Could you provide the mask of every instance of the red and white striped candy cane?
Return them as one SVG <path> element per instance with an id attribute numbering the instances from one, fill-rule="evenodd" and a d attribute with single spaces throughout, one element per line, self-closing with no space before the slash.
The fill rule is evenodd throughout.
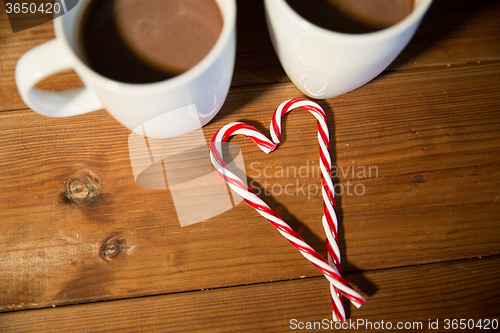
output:
<path id="1" fill-rule="evenodd" d="M 211 161 L 218 173 L 236 193 L 243 197 L 246 203 L 253 207 L 257 212 L 268 220 L 306 258 L 329 280 L 332 297 L 333 319 L 337 321 L 345 321 L 345 313 L 341 296 L 342 295 L 351 301 L 356 307 L 360 307 L 365 301 L 363 297 L 353 289 L 349 283 L 341 277 L 340 258 L 340 252 L 338 244 L 338 226 L 334 198 L 334 188 L 331 176 L 331 161 L 329 149 L 329 133 L 324 110 L 316 103 L 303 99 L 292 99 L 282 103 L 275 111 L 271 124 L 271 135 L 273 142 L 251 125 L 238 122 L 228 124 L 221 128 L 212 138 L 210 151 Z M 223 145 L 233 135 L 242 134 L 257 144 L 261 150 L 268 154 L 274 150 L 281 142 L 281 121 L 284 115 L 295 108 L 307 109 L 316 117 L 318 125 L 318 139 L 320 147 L 320 163 L 324 212 L 322 222 L 325 230 L 328 256 L 328 262 L 310 246 L 262 200 L 256 194 L 253 190 L 231 171 L 223 159 L 222 152 Z"/>

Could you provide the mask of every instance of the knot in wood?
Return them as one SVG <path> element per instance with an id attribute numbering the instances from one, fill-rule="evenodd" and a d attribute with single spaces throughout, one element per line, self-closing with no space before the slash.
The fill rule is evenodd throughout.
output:
<path id="1" fill-rule="evenodd" d="M 65 194 L 67 198 L 73 202 L 77 203 L 81 203 L 90 202 L 97 198 L 99 191 L 101 187 L 97 181 L 88 176 L 71 179 L 66 185 Z"/>
<path id="2" fill-rule="evenodd" d="M 112 237 L 105 241 L 101 247 L 101 257 L 104 259 L 108 261 L 111 259 L 115 258 L 124 248 L 126 248 L 124 239 L 116 237 Z"/>
<path id="3" fill-rule="evenodd" d="M 90 189 L 88 187 L 85 183 L 78 179 L 75 179 L 69 183 L 69 190 L 68 192 L 73 198 L 78 199 L 83 199 L 87 198 L 90 193 Z"/>

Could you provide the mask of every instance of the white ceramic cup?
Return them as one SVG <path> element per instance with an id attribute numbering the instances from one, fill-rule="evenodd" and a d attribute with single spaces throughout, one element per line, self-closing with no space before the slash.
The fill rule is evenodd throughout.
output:
<path id="1" fill-rule="evenodd" d="M 235 37 L 236 5 L 235 0 L 217 0 L 223 19 L 222 31 L 215 45 L 204 59 L 186 72 L 167 80 L 155 83 L 141 84 L 134 84 L 118 82 L 100 75 L 87 66 L 80 58 L 78 32 L 80 27 L 82 16 L 90 0 L 81 0 L 72 10 L 54 20 L 55 39 L 38 46 L 24 54 L 19 60 L 16 66 L 16 81 L 19 92 L 24 102 L 33 110 L 43 115 L 54 117 L 64 117 L 73 116 L 104 108 L 116 119 L 128 129 L 153 137 L 166 138 L 181 135 L 197 129 L 209 122 L 222 107 L 228 92 L 233 73 L 235 54 Z M 57 92 L 49 92 L 34 87 L 38 82 L 51 75 L 67 69 L 73 69 L 83 82 L 84 87 L 72 90 Z M 150 125 L 146 134 L 143 124 L 149 121 Z M 152 121 L 156 126 L 151 126 Z"/>
<path id="2" fill-rule="evenodd" d="M 414 9 L 406 18 L 394 25 L 379 31 L 361 34 L 347 34 L 324 29 L 309 22 L 294 11 L 285 0 L 265 0 L 266 15 L 269 32 L 276 52 L 284 70 L 293 83 L 305 94 L 312 98 L 323 99 L 334 97 L 351 91 L 365 84 L 377 76 L 394 60 L 410 41 L 433 0 L 415 0 Z"/>

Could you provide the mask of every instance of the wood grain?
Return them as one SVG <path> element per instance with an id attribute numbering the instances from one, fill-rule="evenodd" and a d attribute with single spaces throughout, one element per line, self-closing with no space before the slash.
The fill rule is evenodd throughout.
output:
<path id="1" fill-rule="evenodd" d="M 122 332 L 140 332 L 157 331 L 180 332 L 190 331 L 221 332 L 243 331 L 248 332 L 280 332 L 295 331 L 295 325 L 312 325 L 308 332 L 337 331 L 331 320 L 331 312 L 327 285 L 324 278 L 304 279 L 235 287 L 115 301 L 0 314 L 0 330 L 11 332 L 64 332 L 71 330 L 90 332 L 102 332 L 118 330 Z M 500 289 L 496 280 L 500 272 L 500 259 L 488 258 L 346 274 L 347 278 L 369 293 L 369 302 L 359 309 L 349 308 L 349 320 L 359 325 L 358 330 L 366 331 L 369 324 L 375 325 L 383 320 L 385 327 L 390 323 L 395 329 L 399 323 L 427 332 L 430 321 L 438 323 L 444 332 L 445 319 L 492 319 L 498 315 Z M 373 331 L 390 331 L 385 328 Z"/>

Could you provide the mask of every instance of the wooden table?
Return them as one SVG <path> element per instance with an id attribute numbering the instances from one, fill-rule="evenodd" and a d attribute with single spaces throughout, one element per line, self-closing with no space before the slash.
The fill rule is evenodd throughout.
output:
<path id="1" fill-rule="evenodd" d="M 2 4 L 0 24 L 0 308 L 0 331 L 12 332 L 123 331 L 284 331 L 310 325 L 321 331 L 332 316 L 327 280 L 264 219 L 244 203 L 205 221 L 181 228 L 170 190 L 147 190 L 136 185 L 132 172 L 127 140 L 130 133 L 103 110 L 72 118 L 54 119 L 41 116 L 28 109 L 18 95 L 14 81 L 14 65 L 24 52 L 53 37 L 52 22 L 13 35 Z M 343 274 L 368 300 L 359 310 L 347 305 L 348 320 L 370 322 L 374 325 L 422 325 L 422 331 L 437 323 L 443 331 L 448 319 L 498 320 L 500 315 L 500 1 L 436 0 L 411 43 L 385 72 L 364 87 L 333 99 L 318 101 L 328 114 L 336 188 L 345 190 L 337 197 Z M 311 191 L 320 184 L 317 172 L 318 153 L 315 119 L 306 112 L 296 110 L 285 118 L 285 143 L 268 157 L 242 136 L 231 140 L 241 147 L 248 176 L 270 192 L 262 197 L 317 250 L 325 254 L 321 197 Z M 202 130 L 207 140 L 225 123 L 242 120 L 252 123 L 267 134 L 273 109 L 286 99 L 302 96 L 283 72 L 268 37 L 261 1 L 238 1 L 238 51 L 232 86 L 222 111 Z M 79 79 L 70 71 L 44 81 L 40 86 L 55 90 L 79 87 Z M 279 167 L 307 171 L 307 175 L 279 175 Z M 278 193 L 289 183 L 306 191 Z"/>

